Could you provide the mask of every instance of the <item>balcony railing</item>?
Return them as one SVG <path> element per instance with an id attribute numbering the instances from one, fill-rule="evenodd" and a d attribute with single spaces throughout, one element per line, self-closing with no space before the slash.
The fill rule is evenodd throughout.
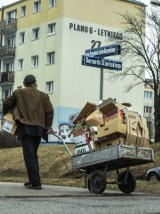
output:
<path id="1" fill-rule="evenodd" d="M 6 82 L 13 83 L 14 81 L 14 72 L 1 72 L 0 75 L 0 83 L 8 83 Z"/>
<path id="2" fill-rule="evenodd" d="M 8 59 L 16 57 L 15 56 L 15 47 L 6 45 L 7 46 L 4 46 L 0 47 L 0 57 L 3 61 L 3 59 Z"/>
<path id="3" fill-rule="evenodd" d="M 5 20 L 4 20 L 0 22 L 0 32 L 5 35 L 7 34 L 16 32 L 17 28 L 17 20 L 13 18 Z"/>

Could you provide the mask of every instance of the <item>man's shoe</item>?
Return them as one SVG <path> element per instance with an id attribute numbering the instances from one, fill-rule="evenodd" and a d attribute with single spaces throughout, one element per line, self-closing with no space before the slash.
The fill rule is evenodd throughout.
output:
<path id="1" fill-rule="evenodd" d="M 32 184 L 27 186 L 26 185 L 27 189 L 40 190 L 42 189 L 42 186 L 40 185 L 34 185 Z"/>
<path id="2" fill-rule="evenodd" d="M 25 182 L 24 185 L 26 187 L 32 185 L 32 183 L 30 182 Z"/>

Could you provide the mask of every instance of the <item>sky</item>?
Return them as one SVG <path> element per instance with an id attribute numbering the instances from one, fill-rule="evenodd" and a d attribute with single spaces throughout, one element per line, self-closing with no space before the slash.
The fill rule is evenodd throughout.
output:
<path id="1" fill-rule="evenodd" d="M 19 1 L 17 0 L 0 0 L 0 7 L 13 3 Z"/>
<path id="2" fill-rule="evenodd" d="M 13 3 L 19 0 L 0 0 L 0 7 Z M 147 5 L 148 5 L 150 0 L 140 0 Z"/>

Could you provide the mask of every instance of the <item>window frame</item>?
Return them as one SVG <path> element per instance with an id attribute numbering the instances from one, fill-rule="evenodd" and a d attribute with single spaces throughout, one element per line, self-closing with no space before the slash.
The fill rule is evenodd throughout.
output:
<path id="1" fill-rule="evenodd" d="M 48 52 L 47 55 L 47 63 L 46 64 L 48 65 L 56 63 L 55 62 L 55 51 L 51 52 Z"/>
<path id="2" fill-rule="evenodd" d="M 18 70 L 23 70 L 23 67 L 24 59 L 19 59 L 18 62 Z"/>
<path id="3" fill-rule="evenodd" d="M 34 68 L 38 67 L 39 63 L 39 56 L 37 55 L 33 55 L 35 56 L 31 56 L 31 67 Z"/>
<path id="4" fill-rule="evenodd" d="M 33 13 L 37 13 L 41 11 L 41 0 L 38 0 L 34 2 L 33 11 Z"/>
<path id="5" fill-rule="evenodd" d="M 144 106 L 144 114 L 152 114 L 152 106 Z"/>
<path id="6" fill-rule="evenodd" d="M 48 3 L 48 7 L 50 8 L 58 6 L 57 5 L 57 0 L 49 0 Z"/>
<path id="7" fill-rule="evenodd" d="M 7 97 L 12 95 L 13 91 L 13 88 L 2 88 L 2 100 L 6 99 Z"/>
<path id="8" fill-rule="evenodd" d="M 45 92 L 48 94 L 53 94 L 54 92 L 54 81 L 47 81 L 45 84 Z"/>
<path id="9" fill-rule="evenodd" d="M 27 16 L 26 15 L 26 6 L 27 5 L 21 7 L 21 17 Z"/>
<path id="10" fill-rule="evenodd" d="M 56 32 L 56 22 L 48 24 L 47 35 L 54 35 Z"/>
<path id="11" fill-rule="evenodd" d="M 14 72 L 14 61 L 7 61 L 9 62 L 4 62 L 3 67 L 4 72 Z M 7 70 L 7 68 L 8 68 L 8 69 Z"/>
<path id="12" fill-rule="evenodd" d="M 16 37 L 14 36 L 9 36 L 11 37 L 6 37 L 5 40 L 5 44 L 9 47 L 15 47 L 16 39 Z"/>
<path id="13" fill-rule="evenodd" d="M 144 91 L 144 98 L 147 99 L 152 99 L 153 95 L 153 92 L 149 91 Z"/>
<path id="14" fill-rule="evenodd" d="M 39 39 L 39 27 L 32 29 L 32 40 L 36 40 Z"/>
<path id="15" fill-rule="evenodd" d="M 25 42 L 25 32 L 20 32 L 19 36 L 20 34 L 20 44 L 24 44 Z"/>

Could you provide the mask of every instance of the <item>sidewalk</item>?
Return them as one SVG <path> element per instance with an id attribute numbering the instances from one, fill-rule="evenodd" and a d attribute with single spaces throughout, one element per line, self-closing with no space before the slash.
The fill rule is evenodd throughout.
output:
<path id="1" fill-rule="evenodd" d="M 22 183 L 1 182 L 0 183 L 0 198 L 26 198 L 33 197 L 31 198 L 54 197 L 86 197 L 105 196 L 116 195 L 121 196 L 119 195 L 125 196 L 125 194 L 120 191 L 116 190 L 107 190 L 102 194 L 96 194 L 89 192 L 89 190 L 84 188 L 70 187 L 62 186 L 42 185 L 42 190 L 33 190 L 25 188 L 23 183 Z M 148 195 L 148 193 L 142 193 L 134 192 L 129 195 Z M 152 195 L 158 195 L 156 194 L 149 194 Z"/>
<path id="2" fill-rule="evenodd" d="M 4 182 L 0 182 L 0 197 L 40 197 L 55 197 L 78 196 L 84 196 L 85 193 L 85 196 L 93 196 L 94 194 L 89 192 L 88 189 L 82 188 L 71 187 L 57 186 L 46 185 L 42 185 L 43 190 L 34 190 L 28 189 L 24 187 L 23 183 L 14 183 Z"/>

